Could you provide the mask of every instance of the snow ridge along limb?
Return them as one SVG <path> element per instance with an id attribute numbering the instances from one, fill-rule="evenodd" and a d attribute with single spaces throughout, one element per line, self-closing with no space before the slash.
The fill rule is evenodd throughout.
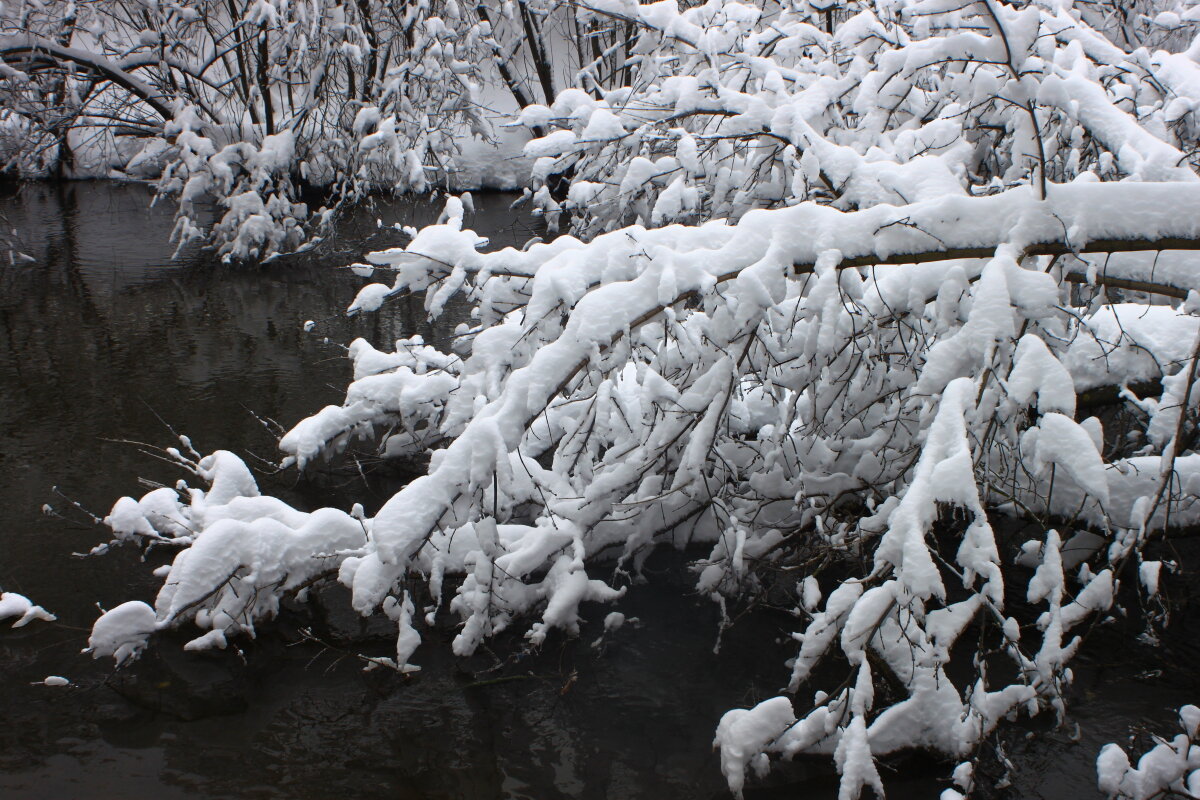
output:
<path id="1" fill-rule="evenodd" d="M 821 251 L 835 246 L 843 254 L 837 268 L 890 264 L 910 264 L 962 258 L 991 258 L 998 243 L 1009 241 L 1018 246 L 1024 255 L 1062 255 L 1087 252 L 1123 252 L 1200 249 L 1200 186 L 1188 183 L 1077 183 L 1051 186 L 1047 201 L 1038 201 L 1031 186 L 983 197 L 951 196 L 904 206 L 877 206 L 861 211 L 847 213 L 807 203 L 778 213 L 819 209 L 823 217 L 807 251 L 794 254 L 794 267 L 797 273 L 813 272 Z M 1159 212 L 1162 208 L 1179 209 L 1169 218 Z"/>

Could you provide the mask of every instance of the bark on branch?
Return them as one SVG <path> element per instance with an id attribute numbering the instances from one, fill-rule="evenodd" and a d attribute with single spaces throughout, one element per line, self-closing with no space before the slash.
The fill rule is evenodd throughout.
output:
<path id="1" fill-rule="evenodd" d="M 1050 241 L 1034 244 L 1025 248 L 1023 254 L 1027 256 L 1041 255 L 1050 256 L 1076 255 L 1082 253 L 1112 253 L 1157 252 L 1172 250 L 1200 251 L 1200 238 L 1165 237 L 1161 238 L 1117 239 L 1099 239 L 1075 246 L 1061 241 Z M 866 254 L 844 257 L 837 265 L 838 269 L 867 266 L 916 264 L 959 259 L 987 259 L 995 255 L 995 246 L 981 246 L 923 250 L 919 252 L 902 252 L 885 255 Z M 1151 293 L 1185 300 L 1191 288 L 1154 281 L 1146 281 L 1107 275 L 1099 273 L 1092 277 L 1082 271 L 1073 271 L 1063 274 L 1063 280 L 1070 283 L 1101 286 Z M 793 267 L 796 274 L 806 274 L 815 272 L 815 262 L 796 262 Z M 1194 285 L 1200 291 L 1200 270 L 1196 271 Z"/>

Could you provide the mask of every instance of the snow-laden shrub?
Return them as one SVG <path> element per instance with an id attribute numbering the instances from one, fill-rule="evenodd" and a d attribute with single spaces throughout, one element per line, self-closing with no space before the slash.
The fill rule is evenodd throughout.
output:
<path id="1" fill-rule="evenodd" d="M 606 95 L 589 82 L 521 115 L 530 126 L 572 121 L 533 143 L 537 175 L 575 174 L 566 196 L 582 235 L 484 253 L 458 199 L 406 246 L 366 257 L 394 279 L 365 286 L 348 310 L 384 314 L 389 296 L 422 291 L 431 317 L 459 294 L 472 308 L 451 350 L 404 338 L 390 352 L 360 340 L 349 347 L 355 373 L 345 401 L 299 423 L 281 440 L 286 462 L 303 468 L 361 439 L 379 438 L 385 456 L 430 455 L 426 473 L 393 495 L 372 519 L 325 509 L 307 515 L 260 495 L 244 465 L 229 453 L 178 458 L 208 484 L 120 500 L 107 522 L 122 538 L 182 546 L 155 605 L 156 627 L 199 626 L 191 647 L 223 646 L 315 581 L 337 575 L 361 614 L 382 610 L 398 623 L 396 669 L 408 669 L 423 628 L 448 611 L 461 625 L 452 648 L 464 656 L 501 631 L 519 629 L 534 647 L 558 630 L 575 633 L 587 602 L 617 603 L 655 546 L 700 547 L 695 588 L 727 607 L 768 590 L 792 592 L 799 627 L 785 695 L 727 714 L 716 732 L 722 768 L 734 792 L 775 756 L 832 755 L 848 798 L 881 784 L 876 758 L 917 747 L 953 760 L 958 788 L 969 791 L 972 758 L 1003 718 L 1048 711 L 1061 718 L 1081 625 L 1113 611 L 1123 585 L 1154 595 L 1164 574 L 1146 547 L 1173 528 L 1200 522 L 1200 456 L 1195 447 L 1200 324 L 1195 279 L 1200 238 L 1200 192 L 1185 128 L 1164 126 L 1154 91 L 1187 98 L 1196 55 L 1123 50 L 1066 4 L 921 1 L 855 5 L 815 18 L 812 2 L 773 11 L 714 1 L 681 12 L 673 3 L 594 2 L 588 12 L 631 20 L 644 30 L 628 65 L 634 94 Z M 675 156 L 659 156 L 661 111 L 684 98 L 687 114 L 724 120 L 670 135 Z M 999 513 L 1027 518 L 1047 530 L 1010 557 L 991 526 Z M 1126 406 L 1131 436 L 1116 436 L 1083 402 L 1107 392 Z M 1146 291 L 1185 302 L 1177 307 L 1141 299 Z M 599 563 L 617 566 L 610 582 L 596 578 Z M 651 120 L 635 130 L 628 113 Z M 1017 591 L 1027 610 L 1005 601 Z"/>
<path id="2" fill-rule="evenodd" d="M 121 498 L 103 522 L 117 535 L 113 543 L 136 542 L 148 545 L 182 547 L 171 566 L 163 571 L 164 583 L 152 609 L 144 603 L 128 602 L 104 614 L 94 627 L 90 647 L 95 655 L 115 655 L 119 662 L 137 653 L 154 631 L 187 623 L 207 632 L 186 644 L 185 649 L 224 647 L 229 636 L 255 633 L 255 624 L 277 614 L 282 596 L 297 594 L 320 579 L 333 576 L 348 553 L 363 547 L 366 531 L 359 518 L 328 507 L 306 514 L 275 498 L 261 495 L 250 471 L 241 459 L 225 450 L 203 457 L 171 448 L 169 454 L 206 485 L 205 489 L 189 487 L 185 482 L 153 490 L 140 499 Z"/>
<path id="3" fill-rule="evenodd" d="M 1139 757 L 1136 767 L 1132 766 L 1128 755 L 1118 744 L 1110 743 L 1103 747 L 1097 759 L 1098 786 L 1108 797 L 1126 800 L 1147 800 L 1158 797 L 1194 797 L 1200 795 L 1200 745 L 1196 744 L 1200 721 L 1200 709 L 1193 705 L 1186 705 L 1179 709 L 1179 720 L 1181 732 L 1169 740 L 1156 738 L 1158 743 Z"/>

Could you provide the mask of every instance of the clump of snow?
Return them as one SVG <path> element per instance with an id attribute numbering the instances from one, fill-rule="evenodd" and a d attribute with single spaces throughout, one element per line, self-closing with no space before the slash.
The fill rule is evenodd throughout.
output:
<path id="1" fill-rule="evenodd" d="M 1120 303 L 1104 305 L 1085 318 L 1083 325 L 1063 356 L 1063 364 L 1070 373 L 1077 390 L 1082 391 L 1100 386 L 1111 385 L 1114 374 L 1131 383 L 1159 379 L 1165 374 L 1173 374 L 1190 355 L 1192 346 L 1200 329 L 1200 317 L 1184 313 L 1168 305 L 1150 305 Z"/>
<path id="2" fill-rule="evenodd" d="M 135 657 L 145 648 L 151 635 L 157 628 L 158 621 L 153 608 L 141 601 L 128 601 L 104 613 L 94 623 L 85 653 L 91 653 L 94 658 L 113 656 L 118 666 Z"/>
<path id="3" fill-rule="evenodd" d="M 8 619 L 16 618 L 12 625 L 13 629 L 22 627 L 35 620 L 50 621 L 55 621 L 56 617 L 39 606 L 34 604 L 25 596 L 11 592 L 0 592 L 0 621 Z"/>
<path id="4" fill-rule="evenodd" d="M 748 766 L 764 757 L 763 752 L 772 741 L 784 733 L 796 720 L 790 700 L 784 697 L 776 697 L 763 702 L 751 709 L 737 709 L 727 712 L 722 718 L 717 729 L 714 747 L 720 750 L 722 771 L 726 777 L 731 791 L 738 797 L 742 797 L 745 773 Z"/>
<path id="5" fill-rule="evenodd" d="M 383 284 L 373 283 L 363 287 L 347 309 L 347 313 L 370 312 L 378 310 L 384 301 L 391 293 L 391 288 Z"/>

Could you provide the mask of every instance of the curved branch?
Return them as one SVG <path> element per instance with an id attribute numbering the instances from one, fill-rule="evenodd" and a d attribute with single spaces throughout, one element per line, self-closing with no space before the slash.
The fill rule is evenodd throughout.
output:
<path id="1" fill-rule="evenodd" d="M 164 101 L 167 96 L 152 86 L 140 80 L 104 56 L 88 51 L 59 45 L 49 40 L 30 34 L 0 37 L 0 60 L 7 62 L 23 57 L 37 61 L 57 63 L 68 62 L 81 66 L 101 76 L 106 80 L 123 88 L 151 107 L 164 121 L 173 119 L 175 111 Z"/>

